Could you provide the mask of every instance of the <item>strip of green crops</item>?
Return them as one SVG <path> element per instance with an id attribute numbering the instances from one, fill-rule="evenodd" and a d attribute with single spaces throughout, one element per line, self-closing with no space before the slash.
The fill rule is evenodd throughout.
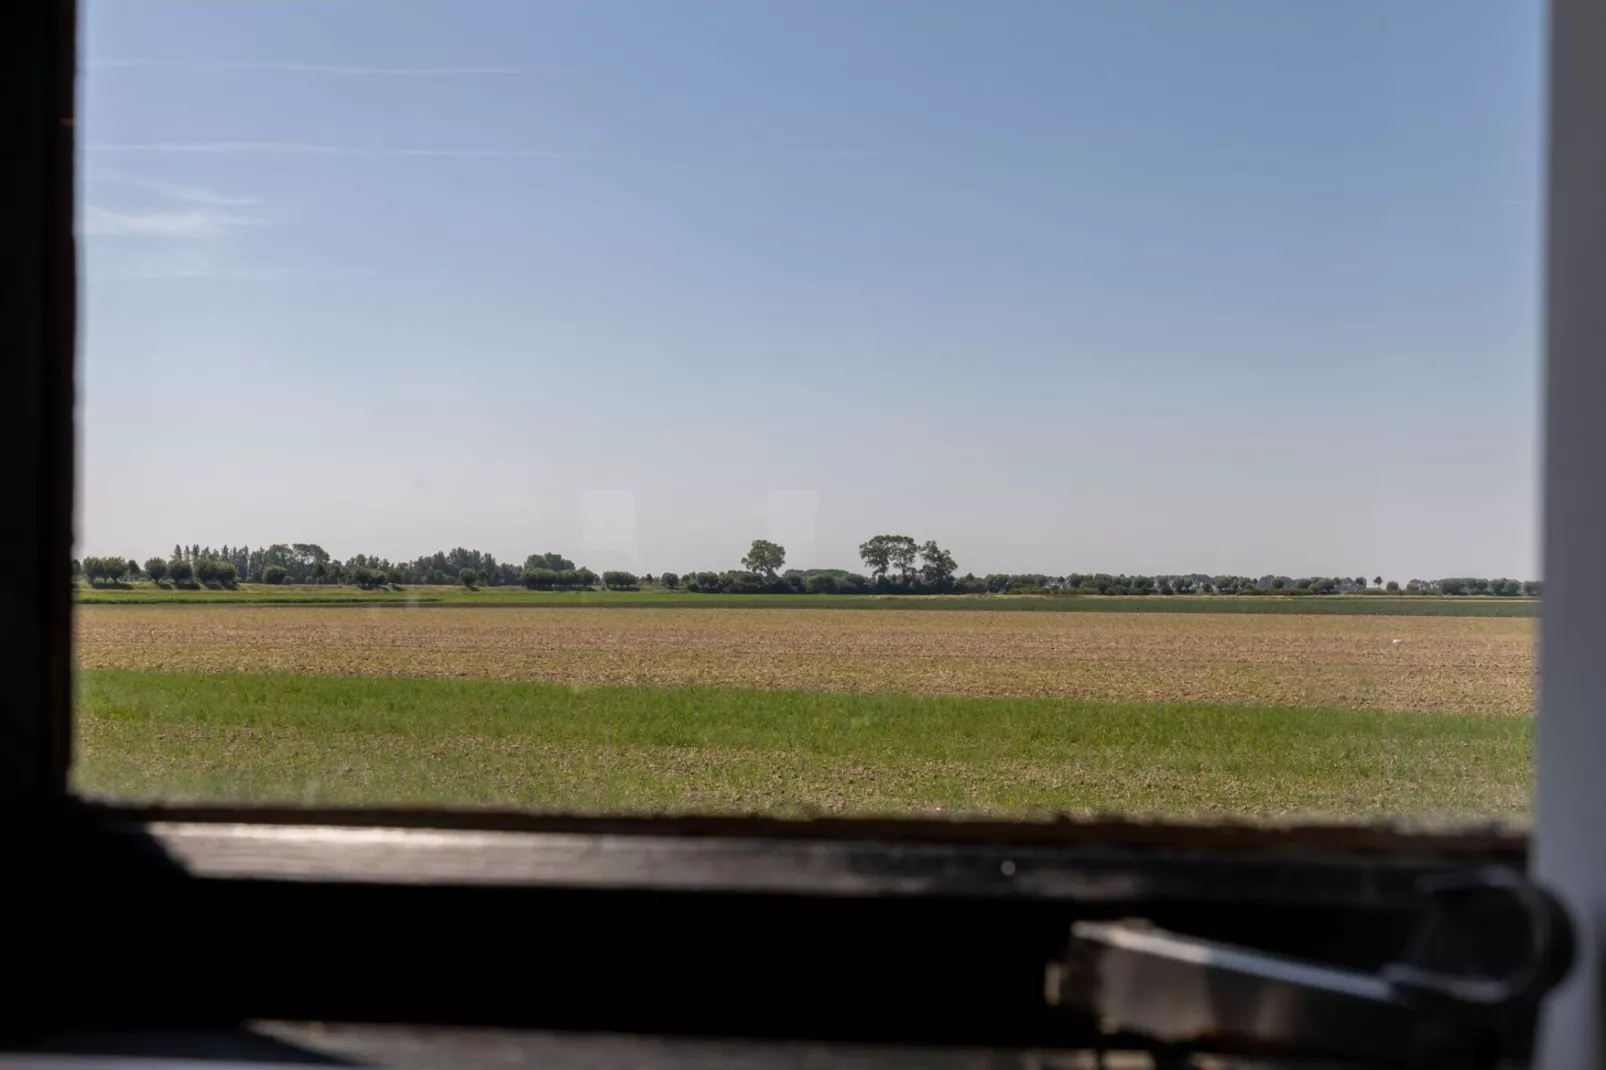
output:
<path id="1" fill-rule="evenodd" d="M 136 591 L 127 593 L 98 592 L 75 596 L 75 603 L 85 605 L 128 605 L 179 604 L 211 605 L 220 604 L 257 605 L 394 605 L 404 607 L 411 604 L 437 604 L 445 601 L 440 596 L 428 594 L 410 597 L 362 592 L 344 592 L 330 595 L 260 594 L 252 592 L 226 593 L 210 591 L 196 593 L 158 594 Z"/>
<path id="2" fill-rule="evenodd" d="M 79 604 L 349 604 L 406 606 L 419 603 L 483 606 L 863 609 L 1005 611 L 1034 612 L 1121 612 L 1427 616 L 1536 617 L 1539 603 L 1528 599 L 1332 596 L 1310 597 L 1267 596 L 1249 597 L 1221 596 L 940 596 L 854 595 L 707 595 L 673 591 L 619 592 L 532 592 L 521 589 L 491 588 L 474 591 L 448 587 L 423 587 L 397 591 L 376 591 L 299 589 L 285 590 L 259 585 L 243 585 L 237 590 L 186 591 L 142 586 L 129 589 L 79 589 L 74 593 Z"/>
<path id="3" fill-rule="evenodd" d="M 1343 711 L 640 687 L 579 688 L 560 685 L 431 679 L 173 674 L 88 670 L 79 675 L 76 780 L 81 791 L 117 797 L 244 800 L 339 804 L 416 803 L 481 805 L 569 811 L 1050 815 L 1121 812 L 1178 817 L 1368 817 L 1408 814 L 1445 818 L 1520 818 L 1528 812 L 1533 721 L 1523 718 Z"/>

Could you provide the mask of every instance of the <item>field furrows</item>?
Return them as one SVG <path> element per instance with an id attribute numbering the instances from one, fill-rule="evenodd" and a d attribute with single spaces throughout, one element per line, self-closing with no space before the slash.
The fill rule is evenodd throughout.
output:
<path id="1" fill-rule="evenodd" d="M 1164 614 L 1048 614 L 877 610 L 822 613 L 806 610 L 546 609 L 146 606 L 83 606 L 77 613 L 78 661 L 83 668 L 454 677 L 592 684 L 698 684 L 756 688 L 958 695 L 1071 697 L 1107 701 L 1167 701 L 1527 715 L 1533 708 L 1535 621 L 1493 618 Z"/>

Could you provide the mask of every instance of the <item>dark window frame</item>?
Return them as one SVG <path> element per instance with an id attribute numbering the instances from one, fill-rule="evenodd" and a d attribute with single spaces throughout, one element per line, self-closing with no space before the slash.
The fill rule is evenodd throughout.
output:
<path id="1" fill-rule="evenodd" d="M 72 545 L 76 293 L 73 136 L 76 14 L 72 0 L 42 0 L 13 11 L 3 40 L 9 196 L 0 200 L 0 243 L 8 252 L 0 282 L 0 324 L 11 374 L 0 401 L 0 463 L 12 508 L 0 517 L 6 643 L 0 645 L 0 827 L 12 864 L 9 969 L 33 982 L 0 1006 L 0 1036 L 29 1041 L 64 1030 L 230 1027 L 257 1018 L 416 1022 L 1025 1047 L 1087 1042 L 1091 1026 L 1051 1018 L 1042 1006 L 1040 971 L 1075 919 L 1140 914 L 1190 932 L 1367 966 L 1395 954 L 1419 908 L 1417 877 L 1481 861 L 1526 866 L 1527 836 L 1501 829 L 1436 833 L 1363 826 L 1283 829 L 1112 821 L 1006 822 L 595 817 L 417 809 L 301 810 L 270 807 L 134 807 L 86 801 L 70 792 L 71 600 L 65 576 Z M 1573 487 L 1551 472 L 1550 494 Z"/>

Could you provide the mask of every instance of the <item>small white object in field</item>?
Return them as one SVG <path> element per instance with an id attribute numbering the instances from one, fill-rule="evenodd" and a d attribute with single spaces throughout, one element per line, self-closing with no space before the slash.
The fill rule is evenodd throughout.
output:
<path id="1" fill-rule="evenodd" d="M 1391 641 L 1393 645 L 1399 645 L 1404 641 L 1400 638 L 1396 638 Z"/>

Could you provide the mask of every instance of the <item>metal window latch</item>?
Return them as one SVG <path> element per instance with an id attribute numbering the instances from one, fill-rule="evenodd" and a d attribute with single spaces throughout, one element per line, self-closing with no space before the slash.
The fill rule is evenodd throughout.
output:
<path id="1" fill-rule="evenodd" d="M 1064 959 L 1049 965 L 1046 996 L 1051 1004 L 1098 1017 L 1102 1031 L 1157 1051 L 1294 1056 L 1326 1056 L 1391 1067 L 1482 1067 L 1529 1055 L 1538 1001 L 1565 976 L 1573 956 L 1573 931 L 1559 902 L 1515 871 L 1491 868 L 1423 880 L 1425 911 L 1402 958 L 1376 973 L 1358 972 L 1166 932 L 1139 922 L 1076 922 Z"/>

